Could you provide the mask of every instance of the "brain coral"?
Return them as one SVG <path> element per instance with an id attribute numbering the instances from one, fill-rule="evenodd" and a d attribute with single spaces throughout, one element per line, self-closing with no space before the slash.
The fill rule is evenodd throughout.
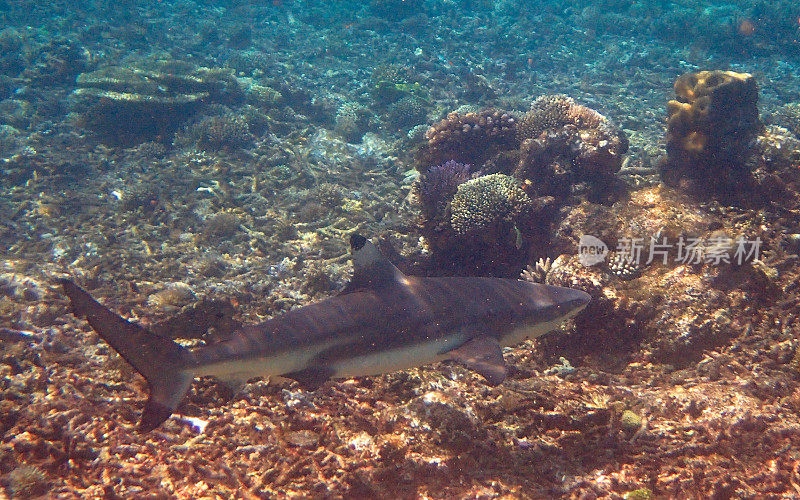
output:
<path id="1" fill-rule="evenodd" d="M 661 166 L 662 179 L 669 185 L 679 185 L 695 192 L 704 192 L 730 199 L 739 196 L 743 186 L 750 182 L 750 174 L 747 159 L 751 152 L 754 139 L 762 128 L 757 107 L 758 89 L 755 79 L 749 74 L 726 71 L 703 71 L 681 75 L 674 84 L 676 99 L 668 102 L 667 137 L 667 159 Z"/>
<path id="2" fill-rule="evenodd" d="M 451 203 L 451 225 L 459 235 L 490 228 L 500 221 L 511 221 L 531 203 L 530 199 L 520 186 L 517 180 L 510 176 L 502 174 L 493 174 L 466 181 L 459 185 Z"/>

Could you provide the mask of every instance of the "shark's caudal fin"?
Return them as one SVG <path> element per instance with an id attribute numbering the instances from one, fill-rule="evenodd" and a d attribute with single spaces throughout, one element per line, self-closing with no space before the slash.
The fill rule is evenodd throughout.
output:
<path id="1" fill-rule="evenodd" d="M 169 339 L 155 334 L 136 324 L 129 322 L 96 301 L 84 290 L 68 279 L 60 279 L 59 281 L 70 301 L 73 314 L 79 317 L 85 317 L 91 327 L 146 379 L 150 388 L 150 396 L 145 406 L 139 426 L 140 431 L 145 432 L 156 428 L 170 416 L 186 393 L 194 377 L 186 369 L 194 362 L 191 352 Z"/>

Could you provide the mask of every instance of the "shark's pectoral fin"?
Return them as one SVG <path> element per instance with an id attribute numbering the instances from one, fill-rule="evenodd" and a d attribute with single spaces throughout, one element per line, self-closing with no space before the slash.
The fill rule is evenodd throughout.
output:
<path id="1" fill-rule="evenodd" d="M 496 338 L 485 336 L 481 336 L 474 338 L 457 348 L 448 353 L 451 358 L 463 364 L 483 376 L 490 385 L 497 385 L 503 382 L 507 375 L 507 368 L 503 357 L 502 350 Z"/>
<path id="2" fill-rule="evenodd" d="M 217 378 L 217 381 L 227 388 L 232 394 L 236 394 L 240 392 L 246 384 L 252 377 L 247 375 L 231 375 Z"/>
<path id="3" fill-rule="evenodd" d="M 313 391 L 317 389 L 334 375 L 334 371 L 332 368 L 323 366 L 315 365 L 317 366 L 310 366 L 300 370 L 280 375 L 283 377 L 294 380 L 300 384 L 302 388 L 309 391 Z"/>

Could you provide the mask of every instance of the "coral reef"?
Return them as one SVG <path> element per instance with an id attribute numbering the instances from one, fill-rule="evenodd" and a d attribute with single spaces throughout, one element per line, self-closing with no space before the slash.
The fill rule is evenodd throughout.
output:
<path id="1" fill-rule="evenodd" d="M 519 145 L 516 135 L 516 120 L 509 113 L 492 109 L 488 109 L 475 113 L 460 114 L 455 112 L 449 113 L 446 118 L 429 128 L 425 135 L 426 141 L 418 151 L 417 168 L 422 172 L 434 165 L 438 165 L 451 160 L 472 165 L 479 169 L 491 158 L 501 152 L 517 149 Z"/>
<path id="2" fill-rule="evenodd" d="M 800 288 L 800 147 L 796 124 L 800 45 L 796 0 L 726 2 L 590 0 L 538 3 L 534 12 L 519 0 L 378 1 L 280 0 L 271 2 L 0 2 L 0 431 L 0 498 L 26 495 L 11 475 L 24 466 L 38 469 L 46 498 L 720 498 L 792 498 L 800 485 Z M 134 432 L 146 395 L 142 381 L 67 306 L 51 279 L 68 273 L 108 307 L 188 346 L 218 341 L 240 326 L 336 293 L 350 276 L 346 239 L 354 230 L 377 237 L 386 255 L 409 275 L 492 274 L 529 279 L 584 288 L 594 296 L 590 308 L 560 331 L 504 350 L 510 376 L 495 388 L 459 365 L 448 363 L 330 383 L 312 394 L 287 381 L 251 381 L 234 395 L 210 378 L 197 380 L 178 414 L 153 434 Z M 762 89 L 759 104 L 770 119 L 740 158 L 750 179 L 736 188 L 746 203 L 700 188 L 695 196 L 657 183 L 664 145 L 664 104 L 679 71 L 696 71 L 710 64 L 756 75 Z M 479 175 L 514 176 L 529 209 L 461 235 L 452 227 L 452 202 L 459 186 Z M 447 130 L 454 153 L 414 162 L 428 126 L 454 109 L 460 117 L 494 106 L 520 121 L 537 95 L 550 96 L 519 132 L 517 122 L 499 147 L 488 137 Z M 189 133 L 197 122 L 226 115 L 244 121 L 253 138 L 234 148 L 201 147 Z M 616 150 L 614 133 L 569 122 L 567 102 L 553 94 L 564 94 L 614 120 L 630 141 L 630 152 L 620 158 L 588 154 Z M 348 143 L 333 127 L 341 103 L 360 103 L 364 121 Z M 739 237 L 762 240 L 760 259 L 741 265 L 703 259 L 735 251 Z M 648 261 L 649 243 L 676 242 L 682 236 L 702 258 L 676 262 L 677 249 Z M 587 268 L 576 246 L 586 234 L 608 244 L 605 261 Z M 619 241 L 641 238 L 642 260 L 629 262 Z M 124 69 L 118 84 L 81 83 L 87 75 L 115 72 Z M 161 97 L 204 96 L 175 106 L 155 104 Z M 616 178 L 630 186 L 620 197 Z M 139 105 L 114 93 L 139 96 Z M 699 183 L 680 177 L 678 187 Z"/>
<path id="3" fill-rule="evenodd" d="M 542 197 L 531 199 L 516 178 L 503 174 L 482 175 L 471 172 L 469 166 L 452 161 L 431 169 L 419 179 L 413 189 L 422 208 L 421 231 L 432 254 L 432 264 L 438 269 L 445 269 L 453 273 L 476 272 L 506 275 L 518 273 L 530 255 L 540 253 L 549 240 L 548 235 L 555 212 L 552 198 Z"/>
<path id="4" fill-rule="evenodd" d="M 616 184 L 613 175 L 620 170 L 624 156 L 628 149 L 628 140 L 625 134 L 605 117 L 596 111 L 578 104 L 565 95 L 545 95 L 534 100 L 529 111 L 518 122 L 517 135 L 521 145 L 519 163 L 514 172 L 515 177 L 531 181 L 531 186 L 539 196 L 552 196 L 563 199 L 573 193 L 577 194 L 582 190 L 587 192 L 598 202 L 605 196 L 616 194 Z"/>
<path id="5" fill-rule="evenodd" d="M 402 98 L 396 102 L 389 106 L 388 113 L 386 119 L 388 127 L 393 130 L 404 130 L 422 123 L 426 120 L 427 116 L 426 104 L 423 100 L 413 95 L 409 95 Z"/>
<path id="6" fill-rule="evenodd" d="M 776 124 L 786 128 L 794 134 L 798 138 L 800 138 L 800 103 L 789 103 L 781 107 L 772 114 L 772 121 Z"/>
<path id="7" fill-rule="evenodd" d="M 478 173 L 473 172 L 471 166 L 450 160 L 440 165 L 431 167 L 421 175 L 418 181 L 414 183 L 412 189 L 421 207 L 425 219 L 424 224 L 430 224 L 439 216 L 447 212 L 446 208 L 455 194 L 459 185 L 475 177 Z"/>
<path id="8" fill-rule="evenodd" d="M 580 350 L 581 346 L 594 345 L 595 355 L 619 360 L 616 353 L 603 354 L 598 346 L 636 345 L 639 355 L 658 362 L 684 364 L 697 359 L 704 349 L 712 349 L 732 339 L 746 323 L 755 321 L 759 309 L 774 300 L 778 291 L 770 282 L 767 269 L 756 261 L 756 252 L 760 256 L 763 234 L 755 219 L 746 215 L 735 225 L 721 216 L 700 208 L 698 202 L 665 187 L 635 191 L 628 203 L 611 209 L 584 203 L 559 224 L 557 233 L 562 240 L 578 241 L 580 235 L 590 234 L 605 242 L 611 250 L 602 264 L 587 266 L 581 263 L 574 248 L 567 244 L 547 275 L 546 283 L 581 288 L 592 294 L 593 300 L 584 319 L 578 321 L 578 330 L 588 338 L 569 345 Z M 736 321 L 729 317 L 729 311 L 738 310 Z"/>
<path id="9" fill-rule="evenodd" d="M 197 144 L 201 149 L 209 151 L 228 150 L 242 148 L 251 143 L 253 139 L 248 123 L 244 117 L 228 113 L 220 116 L 214 116 L 204 117 L 201 121 L 191 126 L 187 136 L 194 138 Z"/>
<path id="10" fill-rule="evenodd" d="M 747 159 L 752 153 L 752 148 L 755 138 L 762 128 L 758 111 L 758 88 L 754 77 L 750 74 L 727 71 L 702 71 L 683 75 L 676 80 L 674 86 L 676 99 L 668 102 L 667 138 L 667 157 L 660 167 L 664 182 L 672 186 L 679 186 L 695 193 L 707 193 L 729 201 L 750 197 L 751 175 Z"/>
<path id="11" fill-rule="evenodd" d="M 74 93 L 77 98 L 78 109 L 82 111 L 86 124 L 100 134 L 107 141 L 125 144 L 136 143 L 156 139 L 164 140 L 203 105 L 210 102 L 223 103 L 241 102 L 244 94 L 239 84 L 231 74 L 222 70 L 206 68 L 175 60 L 146 60 L 133 67 L 108 66 L 89 73 L 83 73 L 77 76 L 78 89 Z"/>
<path id="12" fill-rule="evenodd" d="M 528 263 L 552 254 L 552 228 L 560 208 L 585 200 L 610 204 L 624 196 L 627 187 L 614 175 L 619 170 L 628 147 L 628 139 L 624 133 L 598 112 L 578 104 L 564 94 L 537 97 L 526 115 L 518 121 L 508 114 L 491 109 L 463 114 L 453 113 L 429 129 L 417 156 L 417 169 L 423 172 L 414 190 L 422 210 L 422 232 L 438 263 L 449 259 L 457 269 L 459 259 L 467 259 L 462 264 L 470 269 L 502 269 L 516 275 Z M 496 203 L 511 191 L 499 189 L 494 197 L 476 196 L 478 192 L 467 187 L 498 186 L 497 179 L 513 182 L 515 190 L 525 194 L 524 201 L 518 196 L 507 197 L 515 209 L 509 211 Z M 515 220 L 506 228 L 511 237 L 495 230 L 483 231 L 494 220 Z M 480 177 L 462 185 L 466 176 L 477 165 L 486 179 Z M 428 163 L 443 158 L 452 158 L 439 167 L 425 168 Z M 506 263 L 497 268 L 500 258 L 491 257 L 494 253 L 505 256 Z M 473 254 L 456 251 L 460 245 L 465 245 Z M 453 169 L 467 161 L 474 167 Z"/>
<path id="13" fill-rule="evenodd" d="M 511 222 L 530 206 L 531 201 L 514 178 L 503 174 L 491 174 L 466 181 L 460 184 L 451 202 L 451 225 L 457 234 L 474 236 L 478 233 L 489 234 L 489 239 L 493 238 L 495 225 L 505 222 Z"/>
<path id="14" fill-rule="evenodd" d="M 784 128 L 773 125 L 767 125 L 757 137 L 753 146 L 753 151 L 748 160 L 748 166 L 751 171 L 754 187 L 754 191 L 741 195 L 750 197 L 749 203 L 758 202 L 780 202 L 792 206 L 800 196 L 800 143 L 800 139 Z"/>
<path id="15" fill-rule="evenodd" d="M 345 140 L 353 143 L 360 142 L 362 137 L 366 131 L 369 123 L 370 113 L 365 107 L 355 103 L 345 103 L 340 106 L 336 114 L 334 130 Z"/>
<path id="16" fill-rule="evenodd" d="M 90 54 L 85 48 L 75 41 L 65 38 L 57 38 L 50 41 L 45 45 L 38 48 L 33 59 L 33 64 L 27 66 L 21 76 L 27 80 L 38 84 L 58 86 L 71 85 L 74 81 L 75 77 L 89 68 Z"/>

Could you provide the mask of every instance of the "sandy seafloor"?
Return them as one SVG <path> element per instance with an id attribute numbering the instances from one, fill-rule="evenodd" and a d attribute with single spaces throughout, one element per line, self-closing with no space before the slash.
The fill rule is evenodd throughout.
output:
<path id="1" fill-rule="evenodd" d="M 760 86 L 759 109 L 766 124 L 782 105 L 800 102 L 800 49 L 797 8 L 789 3 L 619 2 L 550 3 L 524 8 L 512 2 L 265 2 L 203 3 L 163 1 L 151 3 L 118 2 L 109 7 L 0 0 L 0 482 L 9 498 L 82 498 L 800 498 L 800 313 L 797 200 L 755 208 L 731 207 L 659 186 L 657 164 L 664 157 L 665 111 L 675 78 L 688 71 L 722 69 L 752 73 Z M 424 130 L 455 109 L 494 107 L 522 115 L 536 96 L 564 93 L 616 122 L 631 140 L 619 177 L 629 183 L 630 199 L 605 208 L 582 202 L 565 215 L 560 235 L 599 231 L 631 221 L 652 228 L 684 223 L 704 230 L 743 230 L 764 239 L 765 262 L 740 269 L 680 265 L 648 267 L 629 282 L 598 274 L 553 276 L 554 283 L 589 286 L 599 309 L 556 334 L 506 350 L 511 373 L 505 384 L 493 388 L 464 367 L 443 364 L 375 377 L 329 382 L 313 394 L 290 383 L 253 382 L 234 395 L 208 378 L 196 382 L 179 412 L 207 423 L 203 430 L 175 417 L 148 435 L 134 431 L 146 394 L 145 382 L 80 320 L 71 316 L 53 277 L 71 276 L 107 306 L 164 334 L 210 342 L 237 327 L 335 294 L 348 280 L 347 237 L 354 230 L 389 243 L 408 262 L 429 274 L 413 196 L 414 150 L 424 139 Z M 155 59 L 192 74 L 198 68 L 225 69 L 218 85 L 190 116 L 155 132 L 119 133 L 113 114 L 98 120 L 76 93 L 83 74 L 113 66 L 139 69 Z M 401 110 L 376 92 L 377 67 L 403 74 L 394 83 L 418 96 L 417 109 Z"/>

